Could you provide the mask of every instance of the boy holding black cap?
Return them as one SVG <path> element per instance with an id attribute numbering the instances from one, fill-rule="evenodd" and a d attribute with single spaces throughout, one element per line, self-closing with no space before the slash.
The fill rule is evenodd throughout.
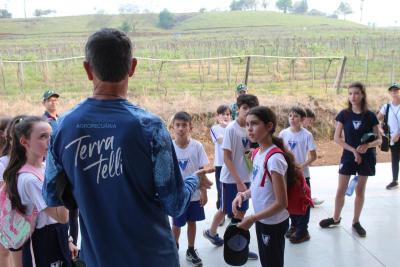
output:
<path id="1" fill-rule="evenodd" d="M 388 113 L 387 123 L 389 127 L 390 137 L 390 143 L 392 174 L 392 182 L 387 185 L 386 189 L 390 190 L 398 187 L 399 162 L 400 160 L 400 105 L 400 85 L 394 82 L 388 89 L 391 99 L 389 103 L 383 105 L 379 112 L 377 116 L 378 120 L 383 121 L 386 113 Z"/>

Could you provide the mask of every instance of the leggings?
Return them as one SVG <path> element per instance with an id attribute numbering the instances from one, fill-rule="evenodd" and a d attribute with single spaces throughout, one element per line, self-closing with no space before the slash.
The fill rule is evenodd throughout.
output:
<path id="1" fill-rule="evenodd" d="M 398 181 L 399 168 L 400 154 L 400 141 L 398 141 L 392 146 L 390 146 L 391 155 L 391 159 L 392 173 L 393 181 Z"/>

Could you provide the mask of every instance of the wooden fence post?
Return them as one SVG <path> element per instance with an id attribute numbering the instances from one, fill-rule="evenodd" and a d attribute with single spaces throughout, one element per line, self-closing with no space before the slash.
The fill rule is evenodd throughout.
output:
<path id="1" fill-rule="evenodd" d="M 6 84 L 4 70 L 4 66 L 2 58 L 0 58 L 0 66 L 2 78 L 4 93 L 6 93 Z"/>
<path id="2" fill-rule="evenodd" d="M 247 57 L 246 69 L 245 78 L 245 83 L 247 86 L 248 82 L 248 78 L 250 69 L 250 65 L 251 57 L 249 57 L 251 56 Z"/>
<path id="3" fill-rule="evenodd" d="M 347 57 L 345 56 L 344 55 L 340 69 L 336 77 L 334 87 L 336 87 L 336 93 L 338 94 L 340 93 L 340 89 L 341 85 L 345 70 L 346 63 L 347 61 Z"/>

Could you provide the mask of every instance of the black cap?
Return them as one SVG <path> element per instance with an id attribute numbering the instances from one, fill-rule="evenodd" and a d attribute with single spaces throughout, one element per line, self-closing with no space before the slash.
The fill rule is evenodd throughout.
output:
<path id="1" fill-rule="evenodd" d="M 47 100 L 51 97 L 53 97 L 53 96 L 58 98 L 59 96 L 59 94 L 52 90 L 48 90 L 44 92 L 43 97 L 43 101 Z"/>
<path id="2" fill-rule="evenodd" d="M 389 91 L 394 90 L 399 90 L 400 89 L 400 85 L 397 83 L 393 83 L 388 89 Z"/>
<path id="3" fill-rule="evenodd" d="M 240 266 L 245 264 L 248 260 L 250 237 L 250 231 L 238 228 L 236 224 L 230 224 L 227 228 L 224 234 L 224 259 L 227 264 L 235 266 Z"/>

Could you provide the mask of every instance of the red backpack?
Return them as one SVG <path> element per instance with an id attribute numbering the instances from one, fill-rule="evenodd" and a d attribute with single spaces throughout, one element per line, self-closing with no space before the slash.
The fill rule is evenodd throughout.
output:
<path id="1" fill-rule="evenodd" d="M 311 192 L 310 188 L 307 184 L 303 174 L 300 170 L 297 173 L 296 181 L 291 187 L 287 187 L 288 205 L 287 209 L 290 215 L 305 215 L 306 211 L 309 206 L 313 207 L 313 203 L 311 197 Z M 262 187 L 266 186 L 265 185 L 266 176 L 268 176 L 272 184 L 272 179 L 271 175 L 268 170 L 267 165 L 269 158 L 273 155 L 277 153 L 284 154 L 282 150 L 277 147 L 273 147 L 267 154 L 265 157 L 264 164 L 265 171 L 260 185 Z M 252 161 L 259 150 L 259 148 L 255 148 L 252 154 Z"/>

